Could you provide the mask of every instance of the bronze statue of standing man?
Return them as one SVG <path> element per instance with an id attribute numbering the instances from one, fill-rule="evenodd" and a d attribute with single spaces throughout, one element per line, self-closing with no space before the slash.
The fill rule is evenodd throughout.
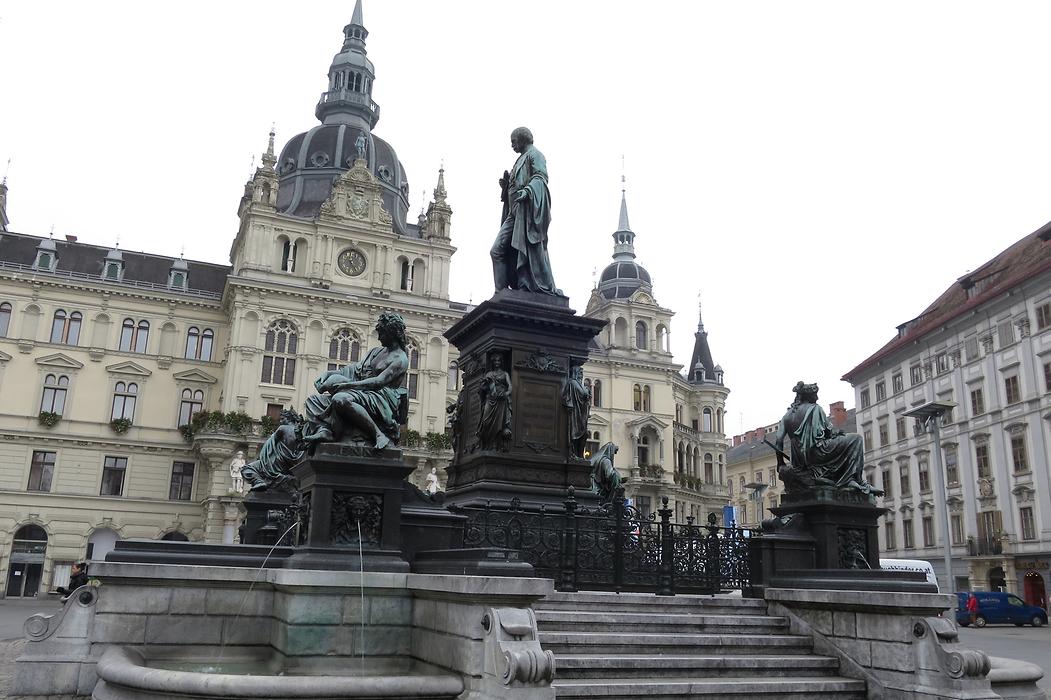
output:
<path id="1" fill-rule="evenodd" d="M 507 288 L 561 296 L 561 292 L 555 285 L 547 249 L 551 202 L 546 164 L 543 154 L 534 146 L 532 133 L 526 127 L 518 127 L 511 134 L 511 149 L 520 154 L 511 171 L 505 171 L 500 181 L 503 205 L 502 223 L 491 251 L 494 269 L 494 281 L 497 292 Z"/>

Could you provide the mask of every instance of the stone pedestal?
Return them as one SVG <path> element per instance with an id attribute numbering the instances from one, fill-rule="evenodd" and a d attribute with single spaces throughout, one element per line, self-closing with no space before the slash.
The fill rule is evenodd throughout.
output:
<path id="1" fill-rule="evenodd" d="M 936 591 L 936 586 L 927 582 L 923 573 L 879 570 L 878 518 L 885 514 L 886 509 L 873 505 L 865 494 L 845 490 L 819 487 L 803 494 L 782 496 L 781 506 L 770 509 L 774 514 L 788 522 L 766 521 L 762 535 L 749 539 L 750 586 L 743 592 L 750 597 L 762 597 L 767 590 L 776 588 L 914 592 L 923 593 Z"/>
<path id="2" fill-rule="evenodd" d="M 246 514 L 239 538 L 243 544 L 274 545 L 281 536 L 294 521 L 291 517 L 292 497 L 287 491 L 256 491 L 248 493 L 243 502 Z M 293 532 L 282 540 L 281 544 L 290 545 L 294 543 L 293 536 L 297 533 Z"/>
<path id="3" fill-rule="evenodd" d="M 561 401 L 562 384 L 571 366 L 584 364 L 588 356 L 588 343 L 604 328 L 606 321 L 576 316 L 566 298 L 505 289 L 477 307 L 447 331 L 445 335 L 460 351 L 460 366 L 464 383 L 457 409 L 458 440 L 449 469 L 446 502 L 455 505 L 481 505 L 487 500 L 508 500 L 518 496 L 524 509 L 537 508 L 542 504 L 561 510 L 568 486 L 576 487 L 578 500 L 589 501 L 590 463 L 571 456 L 568 434 L 568 410 Z M 512 437 L 497 449 L 482 449 L 477 435 L 483 407 L 479 390 L 493 355 L 499 355 L 511 379 Z"/>
<path id="4" fill-rule="evenodd" d="M 778 516 L 801 514 L 804 519 L 806 531 L 815 541 L 815 566 L 819 569 L 879 569 L 878 521 L 888 510 L 872 504 L 865 494 L 837 489 L 826 489 L 818 488 L 801 497 L 782 496 L 780 507 L 771 508 L 771 512 Z"/>
<path id="5" fill-rule="evenodd" d="M 302 544 L 286 562 L 287 568 L 365 571 L 408 572 L 409 566 L 403 555 L 401 537 L 401 513 L 404 479 L 414 468 L 403 460 L 400 449 L 387 449 L 378 453 L 369 448 L 330 443 L 317 446 L 316 454 L 294 466 L 291 473 L 298 479 L 301 495 Z"/>

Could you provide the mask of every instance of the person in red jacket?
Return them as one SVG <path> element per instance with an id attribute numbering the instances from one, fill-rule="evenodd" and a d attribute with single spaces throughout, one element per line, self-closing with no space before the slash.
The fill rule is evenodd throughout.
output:
<path id="1" fill-rule="evenodd" d="M 973 626 L 976 622 L 979 605 L 977 597 L 973 593 L 969 595 L 966 608 L 970 615 L 970 622 Z"/>

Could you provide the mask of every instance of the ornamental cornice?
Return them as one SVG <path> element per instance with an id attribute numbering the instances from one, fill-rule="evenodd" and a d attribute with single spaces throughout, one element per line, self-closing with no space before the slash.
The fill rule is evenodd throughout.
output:
<path id="1" fill-rule="evenodd" d="M 173 290 L 152 290 L 135 287 L 126 287 L 111 283 L 101 286 L 88 280 L 75 280 L 59 277 L 42 276 L 32 279 L 26 279 L 17 274 L 0 272 L 0 280 L 26 284 L 32 286 L 34 301 L 39 302 L 41 295 L 38 289 L 42 286 L 97 293 L 105 298 L 113 295 L 125 298 L 164 303 L 177 303 L 187 306 L 205 308 L 221 308 L 221 297 L 211 298 L 184 296 Z"/>

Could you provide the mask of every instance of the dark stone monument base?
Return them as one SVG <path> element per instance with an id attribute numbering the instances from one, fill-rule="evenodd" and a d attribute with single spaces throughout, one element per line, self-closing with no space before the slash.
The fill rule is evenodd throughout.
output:
<path id="1" fill-rule="evenodd" d="M 413 572 L 421 574 L 534 577 L 534 568 L 527 562 L 520 559 L 520 554 L 517 550 L 494 548 L 477 548 L 473 549 L 460 549 L 425 551 L 418 552 L 413 563 Z"/>
<path id="2" fill-rule="evenodd" d="M 771 512 L 778 516 L 798 514 L 803 515 L 805 531 L 815 539 L 815 567 L 819 569 L 879 569 L 878 520 L 888 511 L 871 503 L 867 496 L 860 492 L 818 487 L 803 497 L 782 496 L 780 507 L 772 508 Z"/>
<path id="3" fill-rule="evenodd" d="M 819 487 L 800 495 L 784 495 L 780 507 L 770 509 L 777 516 L 794 518 L 786 525 L 749 540 L 749 559 L 752 583 L 744 593 L 750 597 L 763 597 L 767 588 L 787 588 L 936 593 L 936 586 L 927 583 L 923 574 L 880 570 L 877 520 L 888 511 L 873 504 L 864 493 L 839 489 Z"/>
<path id="4" fill-rule="evenodd" d="M 281 562 L 282 568 L 315 570 L 409 573 L 410 569 L 409 563 L 403 558 L 403 553 L 398 550 L 363 549 L 360 558 L 356 547 L 352 550 L 346 547 L 319 547 L 303 546 L 295 549 L 293 554 Z"/>
<path id="5" fill-rule="evenodd" d="M 265 561 L 268 568 L 280 568 L 284 566 L 283 562 L 295 551 L 292 547 L 283 545 L 276 547 L 265 545 L 225 544 L 155 540 L 128 539 L 117 541 L 113 550 L 106 555 L 106 562 L 144 563 L 261 568 Z"/>
<path id="6" fill-rule="evenodd" d="M 586 501 L 591 487 L 589 462 L 573 456 L 569 438 L 569 411 L 563 403 L 562 392 L 572 367 L 586 363 L 589 344 L 605 325 L 607 321 L 578 316 L 565 297 L 505 289 L 479 305 L 450 328 L 445 335 L 460 351 L 460 367 L 464 382 L 456 412 L 458 434 L 454 456 L 448 469 L 446 504 L 482 506 L 486 501 L 503 502 L 518 498 L 523 509 L 538 509 L 541 505 L 561 510 L 570 486 L 575 488 L 579 500 Z M 479 437 L 479 428 L 485 408 L 480 397 L 485 375 L 491 368 L 494 356 L 499 357 L 510 378 L 511 438 Z"/>
<path id="7" fill-rule="evenodd" d="M 246 544 L 265 545 L 273 545 L 294 520 L 280 528 L 285 521 L 279 514 L 287 514 L 293 503 L 291 494 L 285 491 L 254 491 L 245 496 L 243 503 L 246 510 L 246 517 L 240 533 L 241 541 Z M 291 544 L 294 533 L 282 540 L 282 544 Z"/>
<path id="8" fill-rule="evenodd" d="M 598 494 L 591 492 L 591 464 L 585 460 L 570 460 L 538 456 L 532 459 L 500 452 L 479 452 L 467 456 L 460 461 L 450 478 L 446 501 L 457 506 L 483 507 L 487 501 L 505 502 L 518 497 L 524 510 L 536 510 L 543 504 L 548 510 L 563 511 L 569 486 L 574 486 L 577 502 L 586 507 L 598 505 Z"/>
<path id="9" fill-rule="evenodd" d="M 314 455 L 295 465 L 292 469 L 302 495 L 302 544 L 283 565 L 287 568 L 358 570 L 364 558 L 365 571 L 408 571 L 408 564 L 402 552 L 401 527 L 401 511 L 405 477 L 413 471 L 413 467 L 405 463 L 399 449 L 388 449 L 378 452 L 370 448 L 336 443 L 325 443 L 318 446 Z"/>

